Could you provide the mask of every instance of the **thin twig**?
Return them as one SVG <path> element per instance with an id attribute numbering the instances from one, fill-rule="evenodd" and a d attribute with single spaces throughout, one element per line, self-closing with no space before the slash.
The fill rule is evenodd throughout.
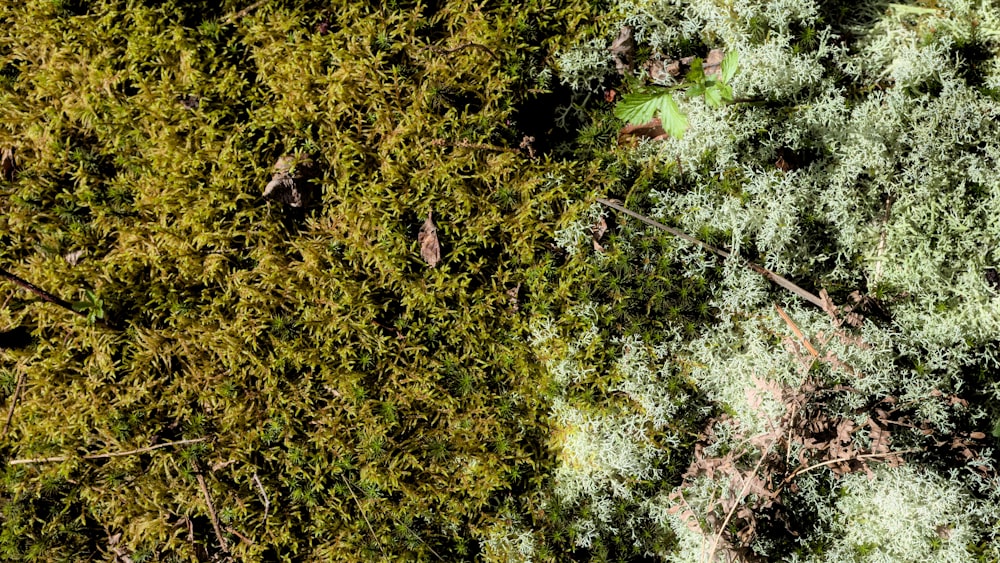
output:
<path id="1" fill-rule="evenodd" d="M 352 487 L 342 473 L 341 477 L 358 507 L 372 535 L 373 539 L 379 547 L 380 551 L 385 555 L 384 549 L 378 539 L 370 522 L 367 517 L 361 504 L 354 492 Z"/>
<path id="2" fill-rule="evenodd" d="M 201 437 L 203 438 L 188 439 L 171 442 L 167 442 L 143 448 L 120 452 L 115 452 L 100 454 L 87 454 L 82 456 L 82 459 L 103 459 L 126 456 L 144 453 L 155 450 L 168 447 L 178 446 L 208 441 L 210 437 Z M 75 456 L 54 456 L 56 457 L 41 458 L 19 459 L 10 460 L 7 465 L 15 465 L 45 463 L 55 463 L 67 461 Z"/>
<path id="3" fill-rule="evenodd" d="M 415 532 L 411 529 L 404 523 L 400 523 L 407 531 L 421 543 L 440 561 L 444 561 L 442 557 L 428 544 Z"/>
<path id="4" fill-rule="evenodd" d="M 86 318 L 86 314 L 73 308 L 72 304 L 48 292 L 17 276 L 3 269 L 0 269 L 0 278 L 4 278 L 33 293 L 45 301 L 54 304 L 67 310 L 79 316 Z"/>
<path id="5" fill-rule="evenodd" d="M 447 49 L 436 46 L 432 46 L 426 47 L 430 50 L 442 54 L 451 54 L 463 50 L 471 48 L 479 49 L 486 52 L 494 59 L 499 61 L 500 57 L 491 49 L 484 45 L 472 42 L 468 42 L 453 48 Z"/>
<path id="6" fill-rule="evenodd" d="M 220 527 L 217 515 L 214 508 L 203 474 L 198 470 L 196 477 L 206 502 L 212 524 L 221 548 L 224 553 L 229 555 L 229 547 Z"/>
<path id="7" fill-rule="evenodd" d="M 241 540 L 246 543 L 250 545 L 256 545 L 254 541 L 241 533 L 232 527 L 226 526 L 225 529 L 227 532 L 231 533 L 236 536 Z"/>
<path id="8" fill-rule="evenodd" d="M 265 510 L 263 520 L 265 527 L 268 518 L 270 503 L 266 491 L 262 485 L 260 481 L 256 472 L 255 471 L 252 478 L 261 494 L 264 504 Z"/>
<path id="9" fill-rule="evenodd" d="M 431 146 L 443 146 L 456 148 L 467 148 L 475 150 L 481 150 L 497 152 L 520 152 L 520 150 L 508 147 L 503 147 L 495 145 L 480 143 L 474 143 L 464 139 L 458 142 L 452 142 L 441 139 L 435 139 L 431 141 Z"/>
<path id="10" fill-rule="evenodd" d="M 710 563 L 714 557 L 718 544 L 729 522 L 740 504 L 748 492 L 751 485 L 752 481 L 763 462 L 770 453 L 778 438 L 776 437 L 762 454 L 760 458 L 750 474 L 744 480 L 744 485 L 734 503 L 724 519 L 715 536 L 708 552 L 706 561 Z"/>
<path id="11" fill-rule="evenodd" d="M 224 25 L 231 23 L 249 14 L 250 12 L 264 4 L 267 0 L 258 0 L 245 8 L 233 14 L 222 19 L 220 23 Z"/>
<path id="12" fill-rule="evenodd" d="M 36 295 L 44 301 L 54 304 L 76 315 L 89 320 L 88 314 L 82 311 L 75 309 L 71 303 L 64 300 L 3 269 L 0 269 L 0 278 L 6 279 Z M 115 321 L 108 320 L 96 319 L 94 324 L 113 330 L 122 330 Z"/>
<path id="13" fill-rule="evenodd" d="M 779 314 L 793 332 L 804 345 L 813 357 L 817 359 L 819 358 L 819 353 L 812 345 L 799 328 L 785 311 L 776 302 L 774 306 Z"/>
<path id="14" fill-rule="evenodd" d="M 663 230 L 680 238 L 697 245 L 724 258 L 729 258 L 731 253 L 699 240 L 687 234 L 632 211 L 618 204 L 603 198 L 596 198 L 597 202 L 617 210 L 656 228 Z M 777 285 L 786 289 L 822 309 L 823 305 L 823 300 L 780 275 L 748 261 L 747 266 Z"/>
<path id="15" fill-rule="evenodd" d="M 902 454 L 919 452 L 921 449 L 909 449 L 891 452 L 867 454 L 850 457 L 839 458 L 818 463 L 802 469 L 796 470 L 783 480 L 783 484 L 788 483 L 796 477 L 810 471 L 824 466 L 831 465 L 856 459 L 868 459 L 893 456 Z"/>
<path id="16" fill-rule="evenodd" d="M 3 429 L 0 433 L 0 437 L 5 437 L 8 431 L 15 409 L 17 403 L 18 403 L 25 376 L 22 372 L 19 376 L 16 383 L 15 389 L 11 397 L 11 401 Z"/>

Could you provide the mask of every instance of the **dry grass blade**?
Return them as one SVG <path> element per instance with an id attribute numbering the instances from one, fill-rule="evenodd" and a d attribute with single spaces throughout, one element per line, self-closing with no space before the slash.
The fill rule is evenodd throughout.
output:
<path id="1" fill-rule="evenodd" d="M 352 487 L 345 477 L 342 474 L 341 477 L 348 489 L 369 529 L 373 540 L 379 547 L 380 551 L 385 555 L 384 549 L 379 541 L 377 536 L 370 522 L 365 513 L 363 508 L 354 492 Z"/>
<path id="2" fill-rule="evenodd" d="M 713 539 L 712 543 L 706 554 L 706 562 L 711 563 L 715 555 L 718 545 L 725 530 L 740 504 L 746 496 L 754 482 L 754 478 L 764 461 L 777 441 L 777 437 L 763 453 L 751 472 L 744 479 L 743 487 L 719 528 Z"/>

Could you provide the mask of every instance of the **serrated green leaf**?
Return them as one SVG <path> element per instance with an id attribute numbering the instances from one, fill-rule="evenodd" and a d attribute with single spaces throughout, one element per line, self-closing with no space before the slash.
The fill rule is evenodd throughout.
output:
<path id="1" fill-rule="evenodd" d="M 704 94 L 707 88 L 702 84 L 695 84 L 690 86 L 686 91 L 688 97 L 692 98 L 700 96 Z"/>
<path id="2" fill-rule="evenodd" d="M 719 83 L 717 87 L 721 96 L 722 100 L 727 103 L 733 103 L 734 99 L 732 88 L 727 84 L 723 83 Z"/>
<path id="3" fill-rule="evenodd" d="M 727 84 L 731 80 L 738 70 L 738 53 L 734 50 L 729 50 L 724 57 L 721 66 L 720 81 Z"/>
<path id="4" fill-rule="evenodd" d="M 666 131 L 676 138 L 682 137 L 688 125 L 688 121 L 686 117 L 680 110 L 672 96 L 665 96 L 661 105 L 661 119 L 662 125 Z"/>
<path id="5" fill-rule="evenodd" d="M 722 103 L 722 93 L 720 89 L 721 85 L 717 84 L 705 89 L 705 102 L 711 107 L 716 108 L 721 107 Z"/>
<path id="6" fill-rule="evenodd" d="M 668 90 L 658 90 L 656 91 L 644 91 L 623 95 L 621 101 L 614 107 L 614 115 L 629 124 L 641 125 L 649 122 L 658 115 L 665 130 L 679 139 L 687 128 L 687 119 L 682 113 Z"/>
<path id="7" fill-rule="evenodd" d="M 652 120 L 656 112 L 659 108 L 660 98 L 670 96 L 669 92 L 663 91 L 658 91 L 654 92 L 639 92 L 623 95 L 621 101 L 614 107 L 614 115 L 629 124 L 639 125 L 647 123 Z"/>

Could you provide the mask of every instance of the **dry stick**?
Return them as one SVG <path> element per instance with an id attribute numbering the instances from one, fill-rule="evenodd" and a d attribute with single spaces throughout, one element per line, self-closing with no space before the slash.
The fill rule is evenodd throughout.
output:
<path id="1" fill-rule="evenodd" d="M 908 449 L 892 452 L 867 454 L 850 457 L 839 458 L 818 463 L 803 469 L 796 470 L 783 480 L 783 484 L 786 484 L 799 475 L 824 466 L 835 464 L 856 459 L 867 459 L 892 456 L 902 454 L 920 452 L 920 449 Z"/>
<path id="2" fill-rule="evenodd" d="M 0 432 L 0 437 L 4 437 L 7 434 L 15 409 L 17 403 L 23 386 L 25 376 L 23 373 L 19 375 L 14 392 L 11 398 L 11 402 L 2 432 Z"/>
<path id="3" fill-rule="evenodd" d="M 226 526 L 225 529 L 227 532 L 231 533 L 236 536 L 241 540 L 250 545 L 256 545 L 254 541 L 241 533 L 232 527 Z"/>
<path id="4" fill-rule="evenodd" d="M 385 555 L 385 552 L 375 533 L 373 528 L 364 511 L 350 484 L 342 473 L 341 477 L 358 507 L 372 535 L 373 539 L 379 547 L 380 551 Z"/>
<path id="5" fill-rule="evenodd" d="M 793 332 L 804 345 L 813 357 L 817 359 L 819 358 L 819 353 L 811 344 L 796 324 L 792 320 L 788 314 L 775 302 L 774 306 L 779 314 Z"/>
<path id="6" fill-rule="evenodd" d="M 181 441 L 168 442 L 138 449 L 121 452 L 114 452 L 102 454 L 87 454 L 82 456 L 83 459 L 103 459 L 126 456 L 144 453 L 155 450 L 168 447 L 184 445 L 208 441 L 210 437 L 202 437 L 202 438 L 179 440 Z M 8 465 L 36 464 L 37 463 L 55 463 L 67 461 L 74 456 L 56 456 L 45 458 L 17 459 L 8 461 Z"/>
<path id="7" fill-rule="evenodd" d="M 0 269 L 0 277 L 8 280 L 33 293 L 38 296 L 43 300 L 61 307 L 75 314 L 87 318 L 86 314 L 73 308 L 72 304 L 52 294 L 47 292 L 25 280 L 3 269 Z"/>
<path id="8" fill-rule="evenodd" d="M 484 45 L 472 42 L 468 42 L 454 48 L 448 49 L 435 46 L 429 46 L 428 49 L 442 54 L 451 54 L 465 49 L 472 48 L 483 50 L 496 60 L 500 60 L 500 57 L 491 49 Z"/>
<path id="9" fill-rule="evenodd" d="M 224 25 L 231 23 L 249 14 L 253 10 L 259 7 L 267 1 L 265 0 L 258 0 L 240 11 L 233 14 L 222 19 L 220 23 Z"/>
<path id="10" fill-rule="evenodd" d="M 680 238 L 693 243 L 724 258 L 730 258 L 730 253 L 693 237 L 683 232 L 665 225 L 628 209 L 618 204 L 603 198 L 596 198 L 597 202 L 617 210 L 656 228 L 663 230 Z M 777 285 L 786 289 L 822 309 L 823 305 L 823 300 L 780 275 L 748 261 L 747 266 Z"/>
<path id="11" fill-rule="evenodd" d="M 223 552 L 229 555 L 229 548 L 228 543 L 224 537 L 212 502 L 202 473 L 200 471 L 196 473 L 196 477 L 206 502 L 213 527 L 221 548 Z"/>

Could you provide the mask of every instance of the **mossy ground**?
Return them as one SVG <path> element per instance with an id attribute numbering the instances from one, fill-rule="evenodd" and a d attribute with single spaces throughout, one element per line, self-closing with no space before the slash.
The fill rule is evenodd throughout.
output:
<path id="1" fill-rule="evenodd" d="M 132 561 L 200 560 L 230 555 L 240 560 L 474 560 L 482 533 L 507 498 L 542 488 L 551 463 L 543 373 L 524 341 L 527 313 L 561 297 L 549 284 L 555 260 L 549 247 L 555 222 L 571 195 L 555 176 L 576 178 L 582 191 L 594 170 L 544 151 L 560 140 L 529 117 L 547 85 L 538 78 L 555 46 L 594 17 L 594 5 L 578 1 L 264 3 L 242 14 L 243 2 L 24 2 L 0 6 L 0 146 L 14 148 L 16 171 L 0 185 L 0 266 L 69 301 L 93 292 L 111 329 L 82 319 L 8 283 L 1 287 L 0 329 L 31 338 L 4 341 L 0 379 L 5 408 L 19 397 L 3 441 L 3 461 L 67 455 L 67 461 L 3 466 L 0 558 L 7 560 L 81 560 L 129 556 Z M 317 164 L 312 204 L 300 210 L 260 198 L 276 158 L 284 154 L 309 155 Z M 432 270 L 421 260 L 416 233 L 431 211 L 438 228 L 444 262 Z M 206 441 L 115 458 L 83 458 L 201 437 Z M 519 144 L 529 132 L 541 148 L 532 156 Z M 64 256 L 83 251 L 75 265 Z"/>

